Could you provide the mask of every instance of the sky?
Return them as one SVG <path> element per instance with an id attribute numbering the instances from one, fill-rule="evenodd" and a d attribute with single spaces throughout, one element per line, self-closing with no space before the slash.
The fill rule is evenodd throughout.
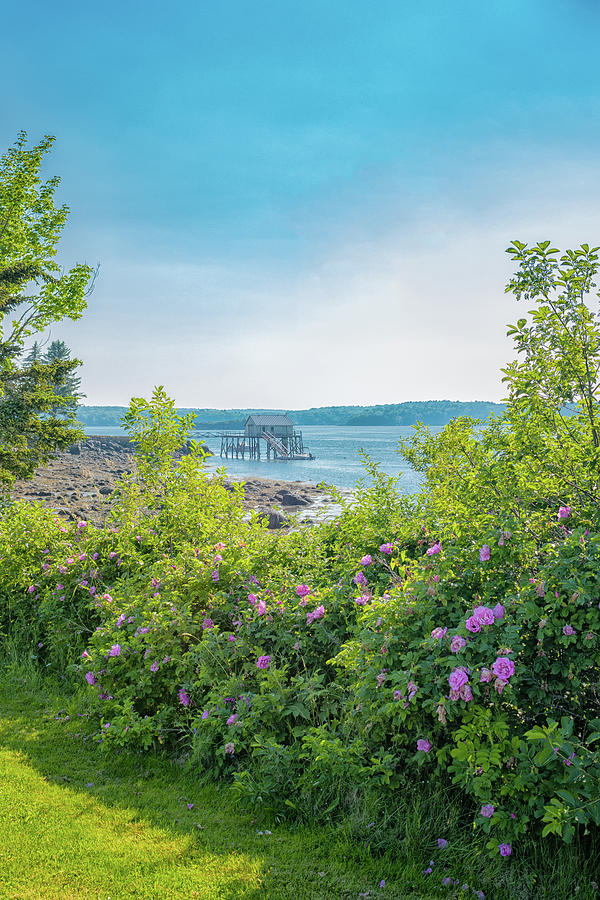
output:
<path id="1" fill-rule="evenodd" d="M 513 269 L 505 250 L 511 240 L 551 240 L 558 248 L 600 243 L 600 5 L 594 0 L 431 0 L 421 4 L 399 0 L 242 0 L 106 1 L 101 4 L 33 0 L 3 8 L 0 36 L 0 154 L 25 130 L 34 144 L 46 133 L 57 137 L 42 174 L 61 176 L 59 199 L 72 209 L 60 245 L 60 263 L 101 265 L 84 317 L 55 324 L 45 338 L 64 340 L 84 364 L 81 374 L 87 404 L 124 404 L 162 384 L 179 406 L 281 408 L 399 402 L 424 399 L 499 400 L 504 396 L 500 370 L 514 355 L 505 327 L 524 312 L 503 289 Z"/>

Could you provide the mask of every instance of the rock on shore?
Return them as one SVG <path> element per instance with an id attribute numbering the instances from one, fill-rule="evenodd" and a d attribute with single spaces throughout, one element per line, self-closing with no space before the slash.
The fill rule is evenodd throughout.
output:
<path id="1" fill-rule="evenodd" d="M 110 498 L 119 478 L 135 467 L 134 448 L 127 436 L 93 436 L 59 454 L 45 466 L 38 469 L 33 480 L 17 482 L 12 491 L 12 499 L 37 501 L 66 518 L 73 520 L 83 519 L 97 525 L 103 525 L 110 507 Z M 298 514 L 307 522 L 331 517 L 336 510 L 326 492 L 316 486 L 298 482 L 275 481 L 264 478 L 251 478 L 245 482 L 245 508 L 262 512 L 268 519 L 270 528 L 283 528 L 288 524 L 288 514 Z"/>

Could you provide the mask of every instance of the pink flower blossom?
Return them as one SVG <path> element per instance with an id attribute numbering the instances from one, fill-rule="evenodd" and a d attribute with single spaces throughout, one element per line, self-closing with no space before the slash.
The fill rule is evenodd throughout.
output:
<path id="1" fill-rule="evenodd" d="M 447 627 L 435 627 L 431 633 L 431 637 L 436 640 L 442 640 L 445 636 L 447 632 Z"/>
<path id="2" fill-rule="evenodd" d="M 310 592 L 310 588 L 305 584 L 301 584 L 296 587 L 296 595 L 299 597 L 303 597 L 307 596 Z"/>
<path id="3" fill-rule="evenodd" d="M 502 619 L 505 615 L 505 608 L 502 604 L 498 603 L 494 606 L 492 611 L 495 619 L 498 620 Z"/>
<path id="4" fill-rule="evenodd" d="M 452 653 L 457 653 L 466 646 L 466 640 L 462 636 L 458 635 L 454 635 L 451 642 L 450 649 Z"/>
<path id="5" fill-rule="evenodd" d="M 259 600 L 259 601 L 256 608 L 257 608 L 257 612 L 259 616 L 265 615 L 267 611 L 266 602 L 263 600 Z"/>
<path id="6" fill-rule="evenodd" d="M 441 544 L 439 541 L 427 549 L 426 555 L 431 556 L 439 554 L 441 551 Z"/>
<path id="7" fill-rule="evenodd" d="M 79 521 L 78 520 L 77 527 L 79 531 L 80 529 L 80 531 L 86 527 L 87 527 L 87 521 L 83 520 Z"/>
<path id="8" fill-rule="evenodd" d="M 357 586 L 366 587 L 368 583 L 367 579 L 363 572 L 359 572 L 354 576 L 353 581 Z"/>
<path id="9" fill-rule="evenodd" d="M 466 621 L 465 625 L 468 630 L 473 633 L 477 633 L 481 631 L 481 625 L 479 619 L 474 616 L 470 616 Z"/>
<path id="10" fill-rule="evenodd" d="M 562 630 L 564 635 L 569 636 L 573 635 L 576 633 L 574 628 L 569 624 L 568 624 L 564 626 Z"/>
<path id="11" fill-rule="evenodd" d="M 514 673 L 515 669 L 513 661 L 506 657 L 498 657 L 492 666 L 493 673 L 500 679 L 507 682 Z"/>
<path id="12" fill-rule="evenodd" d="M 393 551 L 393 547 L 392 543 L 387 542 L 389 543 L 383 543 L 379 548 L 380 552 L 381 552 L 387 555 L 391 555 Z"/>
<path id="13" fill-rule="evenodd" d="M 460 696 L 465 702 L 469 702 L 473 700 L 473 696 L 471 688 L 469 684 L 464 684 L 466 685 L 462 685 L 459 691 Z"/>
<path id="14" fill-rule="evenodd" d="M 229 742 L 225 744 L 224 749 L 225 754 L 230 755 L 234 755 L 235 749 L 234 743 L 233 742 Z"/>
<path id="15" fill-rule="evenodd" d="M 498 677 L 494 683 L 494 687 L 500 696 L 503 692 L 504 688 L 507 686 L 508 682 Z"/>
<path id="16" fill-rule="evenodd" d="M 479 557 L 480 561 L 489 561 L 491 554 L 491 549 L 488 544 L 484 544 L 480 549 L 479 553 Z"/>
<path id="17" fill-rule="evenodd" d="M 495 619 L 493 611 L 489 607 L 483 606 L 479 606 L 474 609 L 473 613 L 473 617 L 479 621 L 481 625 L 490 625 L 494 623 Z"/>
<path id="18" fill-rule="evenodd" d="M 313 611 L 307 613 L 307 624 L 311 624 L 314 621 L 323 617 L 325 613 L 325 609 L 322 604 Z"/>
<path id="19" fill-rule="evenodd" d="M 402 699 L 403 697 L 402 693 L 399 689 L 395 689 L 393 693 L 393 699 L 397 701 Z"/>
<path id="20" fill-rule="evenodd" d="M 369 595 L 368 594 L 364 594 L 359 597 L 355 599 L 355 603 L 360 606 L 365 605 L 370 599 Z"/>
<path id="21" fill-rule="evenodd" d="M 461 687 L 468 682 L 468 674 L 462 666 L 453 670 L 448 678 L 448 682 L 451 689 L 459 691 Z"/>
<path id="22" fill-rule="evenodd" d="M 427 753 L 431 750 L 431 743 L 426 739 L 418 739 L 417 742 L 417 750 L 422 752 Z"/>
<path id="23" fill-rule="evenodd" d="M 226 724 L 229 726 L 233 725 L 237 720 L 239 718 L 238 714 L 232 714 L 227 720 Z"/>
<path id="24" fill-rule="evenodd" d="M 271 655 L 266 655 L 264 656 L 260 656 L 257 660 L 256 664 L 257 668 L 262 669 L 268 669 L 271 663 Z"/>
<path id="25" fill-rule="evenodd" d="M 409 681 L 407 686 L 408 696 L 409 701 L 413 699 L 416 694 L 418 690 L 417 684 L 413 681 Z"/>
<path id="26" fill-rule="evenodd" d="M 376 677 L 377 687 L 381 687 L 387 676 L 386 676 L 385 672 L 380 672 Z"/>
<path id="27" fill-rule="evenodd" d="M 118 618 L 116 621 L 116 627 L 118 628 L 122 626 L 126 619 L 126 617 L 125 613 L 122 613 Z"/>
<path id="28" fill-rule="evenodd" d="M 109 652 L 109 656 L 114 657 L 119 656 L 121 652 L 121 648 L 119 644 L 116 644 L 111 646 L 111 648 Z"/>
<path id="29" fill-rule="evenodd" d="M 488 683 L 492 680 L 493 674 L 490 669 L 484 667 L 481 671 L 480 678 L 480 682 Z"/>
<path id="30" fill-rule="evenodd" d="M 85 678 L 88 683 L 88 684 L 93 685 L 92 686 L 96 684 L 94 673 L 90 671 L 89 671 L 85 674 Z"/>
<path id="31" fill-rule="evenodd" d="M 572 513 L 571 507 L 567 506 L 560 506 L 557 515 L 558 519 L 568 519 L 571 515 L 571 511 Z"/>
<path id="32" fill-rule="evenodd" d="M 491 804 L 487 803 L 481 807 L 481 815 L 486 818 L 491 818 L 495 811 L 495 807 Z"/>
<path id="33" fill-rule="evenodd" d="M 457 701 L 460 697 L 460 691 L 452 688 L 450 691 L 450 699 L 454 701 Z"/>
<path id="34" fill-rule="evenodd" d="M 248 600 L 251 605 L 253 606 L 257 603 L 258 599 L 256 595 L 252 593 L 251 592 L 248 596 Z"/>
<path id="35" fill-rule="evenodd" d="M 371 555 L 367 554 L 368 555 L 363 556 L 360 561 L 361 565 L 367 567 L 372 564 L 372 559 Z"/>

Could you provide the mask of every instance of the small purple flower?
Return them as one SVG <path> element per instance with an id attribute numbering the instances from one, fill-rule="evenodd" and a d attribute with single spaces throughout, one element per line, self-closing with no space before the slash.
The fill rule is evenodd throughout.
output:
<path id="1" fill-rule="evenodd" d="M 469 679 L 467 671 L 462 666 L 453 670 L 448 678 L 448 683 L 453 690 L 459 691 L 461 687 L 467 683 Z"/>
<path id="2" fill-rule="evenodd" d="M 159 669 L 159 664 L 156 660 L 151 664 L 150 669 L 151 672 L 156 673 Z"/>
<path id="3" fill-rule="evenodd" d="M 181 688 L 178 692 L 178 697 L 180 702 L 184 707 L 188 707 L 190 705 L 191 699 L 190 697 L 184 689 L 185 688 Z"/>
<path id="4" fill-rule="evenodd" d="M 271 663 L 271 655 L 266 655 L 264 656 L 260 656 L 257 660 L 256 664 L 257 668 L 262 669 L 268 669 Z"/>
<path id="5" fill-rule="evenodd" d="M 481 815 L 486 818 L 491 818 L 494 813 L 495 809 L 493 805 L 488 803 L 481 807 Z"/>
<path id="6" fill-rule="evenodd" d="M 209 711 L 208 710 L 204 710 L 201 716 L 202 721 L 203 720 L 207 719 L 209 715 Z"/>
<path id="7" fill-rule="evenodd" d="M 480 678 L 480 682 L 488 683 L 492 680 L 493 674 L 491 670 L 485 667 L 481 671 Z"/>
<path id="8" fill-rule="evenodd" d="M 473 617 L 479 621 L 481 625 L 489 625 L 494 624 L 495 620 L 493 610 L 488 607 L 484 606 L 479 606 L 474 609 L 473 613 Z"/>
<path id="9" fill-rule="evenodd" d="M 296 595 L 301 598 L 302 598 L 310 594 L 310 589 L 307 585 L 303 584 L 299 584 L 296 588 Z"/>
<path id="10" fill-rule="evenodd" d="M 384 888 L 386 883 L 384 879 L 382 879 L 379 884 L 379 888 L 382 889 Z"/>
<path id="11" fill-rule="evenodd" d="M 417 742 L 417 750 L 428 754 L 431 749 L 431 743 L 426 739 L 418 739 Z"/>
<path id="12" fill-rule="evenodd" d="M 500 843 L 499 846 L 500 855 L 503 857 L 507 857 L 511 855 L 512 849 L 510 843 Z"/>
<path id="13" fill-rule="evenodd" d="M 194 804 L 192 803 L 187 803 L 187 808 L 188 810 L 192 810 L 194 808 Z"/>
<path id="14" fill-rule="evenodd" d="M 353 581 L 357 586 L 366 587 L 368 583 L 367 579 L 363 572 L 359 572 L 354 576 Z"/>
<path id="15" fill-rule="evenodd" d="M 450 649 L 452 653 L 457 653 L 461 650 L 466 646 L 466 640 L 462 636 L 458 635 L 454 635 L 451 642 Z"/>
<path id="16" fill-rule="evenodd" d="M 379 548 L 380 552 L 387 555 L 391 555 L 393 551 L 393 544 L 389 542 L 385 543 L 383 543 Z"/>
<path id="17" fill-rule="evenodd" d="M 313 612 L 307 612 L 307 624 L 311 624 L 314 621 L 319 619 L 323 617 L 325 613 L 325 609 L 323 605 L 319 605 Z"/>
<path id="18" fill-rule="evenodd" d="M 514 673 L 515 669 L 513 661 L 506 657 L 498 657 L 491 667 L 493 672 L 500 680 L 507 682 Z"/>
<path id="19" fill-rule="evenodd" d="M 224 749 L 225 754 L 230 755 L 234 755 L 235 749 L 234 744 L 233 742 L 229 742 L 225 744 Z"/>
<path id="20" fill-rule="evenodd" d="M 372 556 L 368 554 L 361 558 L 360 562 L 362 566 L 367 567 L 372 564 Z"/>
<path id="21" fill-rule="evenodd" d="M 470 616 L 466 621 L 465 625 L 467 630 L 473 633 L 477 633 L 481 631 L 481 624 L 479 619 L 474 616 Z"/>
<path id="22" fill-rule="evenodd" d="M 85 678 L 88 683 L 88 684 L 93 685 L 92 686 L 96 684 L 94 673 L 90 671 L 89 671 L 85 674 Z"/>
<path id="23" fill-rule="evenodd" d="M 439 849 L 444 849 L 448 846 L 448 842 L 447 840 L 442 838 L 438 838 L 437 840 L 437 844 Z"/>
<path id="24" fill-rule="evenodd" d="M 479 558 L 481 562 L 488 561 L 491 555 L 491 549 L 488 544 L 484 544 L 480 549 L 479 554 Z"/>
<path id="25" fill-rule="evenodd" d="M 426 555 L 431 556 L 439 554 L 441 551 L 441 544 L 439 541 L 426 550 Z"/>
<path id="26" fill-rule="evenodd" d="M 117 628 L 121 627 L 126 620 L 127 617 L 126 617 L 125 613 L 122 613 L 118 618 L 116 621 L 116 626 Z"/>
<path id="27" fill-rule="evenodd" d="M 494 606 L 492 611 L 495 619 L 498 620 L 502 619 L 505 615 L 505 608 L 502 604 L 498 603 Z"/>
<path id="28" fill-rule="evenodd" d="M 116 645 L 112 645 L 109 654 L 110 657 L 114 657 L 119 656 L 121 652 L 121 648 L 119 644 L 114 644 Z"/>
<path id="29" fill-rule="evenodd" d="M 214 583 L 218 583 L 220 578 L 219 572 L 217 568 L 211 572 L 211 578 Z"/>
<path id="30" fill-rule="evenodd" d="M 86 526 L 87 528 L 87 521 L 83 520 L 79 521 L 78 520 L 77 527 L 79 531 L 83 530 Z"/>
<path id="31" fill-rule="evenodd" d="M 431 637 L 436 640 L 442 640 L 445 636 L 447 632 L 447 627 L 438 627 L 433 629 L 431 633 Z"/>
<path id="32" fill-rule="evenodd" d="M 573 635 L 576 633 L 574 628 L 569 624 L 564 626 L 562 630 L 564 635 L 569 636 Z"/>
<path id="33" fill-rule="evenodd" d="M 558 519 L 568 519 L 571 515 L 572 509 L 568 506 L 560 506 L 557 515 Z"/>
<path id="34" fill-rule="evenodd" d="M 209 617 L 205 617 L 203 620 L 202 626 L 203 630 L 210 630 L 214 628 L 214 624 L 213 620 Z"/>

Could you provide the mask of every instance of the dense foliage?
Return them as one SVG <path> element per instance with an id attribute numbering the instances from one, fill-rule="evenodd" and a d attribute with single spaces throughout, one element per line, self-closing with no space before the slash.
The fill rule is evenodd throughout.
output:
<path id="1" fill-rule="evenodd" d="M 46 461 L 55 449 L 64 449 L 81 435 L 69 397 L 62 396 L 60 388 L 67 383 L 79 362 L 58 356 L 46 361 L 39 360 L 20 366 L 19 358 L 29 337 L 65 317 L 78 319 L 86 306 L 86 290 L 92 274 L 89 266 L 80 264 L 65 273 L 55 260 L 58 242 L 69 212 L 66 206 L 56 207 L 53 200 L 60 179 L 41 180 L 40 171 L 45 156 L 51 149 L 54 138 L 46 137 L 35 147 L 27 149 L 27 135 L 21 132 L 16 143 L 0 160 L 0 486 L 10 484 L 17 478 L 30 477 L 38 466 Z"/>
<path id="2" fill-rule="evenodd" d="M 14 505 L 0 523 L 0 627 L 6 644 L 35 655 L 40 664 L 86 683 L 95 703 L 98 740 L 107 748 L 164 746 L 182 755 L 201 772 L 232 779 L 239 796 L 276 812 L 312 819 L 347 813 L 359 797 L 374 796 L 384 805 L 397 792 L 419 792 L 422 778 L 445 789 L 469 811 L 491 854 L 509 856 L 526 830 L 571 840 L 577 831 L 588 835 L 600 825 L 600 580 L 600 515 L 598 511 L 597 377 L 600 356 L 598 320 L 586 301 L 599 261 L 588 246 L 560 256 L 547 243 L 530 248 L 516 242 L 510 249 L 519 271 L 508 287 L 535 306 L 512 330 L 520 355 L 505 371 L 509 397 L 506 412 L 485 426 L 463 418 L 435 436 L 420 428 L 403 452 L 425 477 L 420 497 L 402 498 L 394 481 L 370 462 L 355 499 L 332 524 L 273 534 L 257 518 L 244 516 L 241 489 L 229 490 L 222 473 L 208 477 L 196 444 L 177 467 L 171 459 L 192 424 L 158 388 L 150 402 L 133 400 L 125 422 L 139 446 L 139 471 L 122 482 L 110 526 L 99 531 L 83 522 L 70 526 L 36 506 Z"/>

